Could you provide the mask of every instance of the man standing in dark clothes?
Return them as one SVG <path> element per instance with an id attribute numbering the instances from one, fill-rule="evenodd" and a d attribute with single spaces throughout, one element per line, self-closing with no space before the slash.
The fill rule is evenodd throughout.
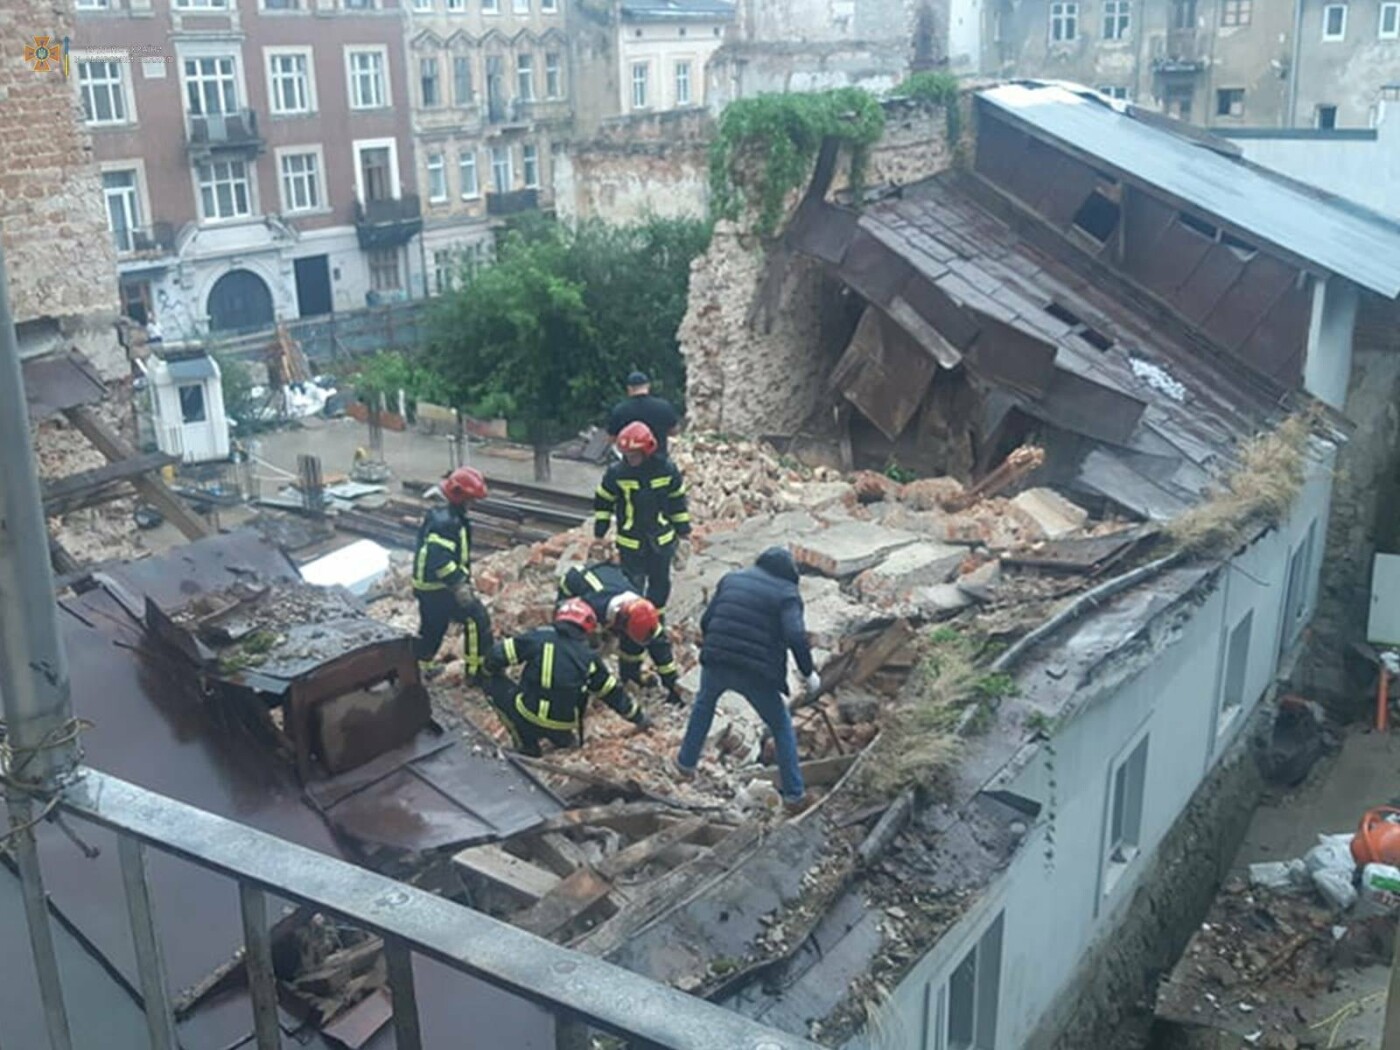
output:
<path id="1" fill-rule="evenodd" d="M 664 457 L 668 454 L 668 437 L 678 432 L 680 416 L 672 404 L 668 400 L 650 395 L 650 377 L 639 371 L 634 371 L 626 378 L 627 398 L 615 405 L 611 411 L 607 425 L 607 432 L 615 439 L 630 422 L 644 422 L 657 440 L 657 454 Z"/>

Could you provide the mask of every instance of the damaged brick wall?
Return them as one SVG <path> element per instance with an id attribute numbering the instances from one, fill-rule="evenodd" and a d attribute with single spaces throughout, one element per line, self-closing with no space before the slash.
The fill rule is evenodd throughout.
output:
<path id="1" fill-rule="evenodd" d="M 558 215 L 567 222 L 598 218 L 614 223 L 636 222 L 652 215 L 662 217 L 703 217 L 708 211 L 708 149 L 714 133 L 714 120 L 703 110 L 684 110 L 604 121 L 597 135 L 587 140 L 559 144 L 555 151 L 554 182 Z"/>
<path id="2" fill-rule="evenodd" d="M 1338 457 L 1319 594 L 1305 658 L 1300 668 L 1301 685 L 1314 699 L 1328 703 L 1342 719 L 1356 717 L 1371 700 L 1365 669 L 1349 663 L 1348 646 L 1366 638 L 1373 553 L 1400 551 L 1400 430 L 1400 305 L 1366 294 L 1362 300 L 1354 335 L 1352 374 L 1344 413 L 1357 426 Z"/>
<path id="3" fill-rule="evenodd" d="M 1147 1047 L 1158 977 L 1170 971 L 1212 903 L 1262 795 L 1264 784 L 1255 752 L 1273 724 L 1274 704 L 1261 703 L 1252 721 L 1210 777 L 1197 790 L 1187 808 L 1155 852 L 1153 865 L 1124 912 L 1124 920 L 1087 955 L 1074 981 L 1059 998 L 1060 1008 L 1050 1013 L 1024 1045 L 1022 1050 L 1082 1050 L 1087 1047 L 1113 1047 L 1122 1050 Z"/>
<path id="4" fill-rule="evenodd" d="M 691 428 L 753 437 L 798 432 L 827 402 L 825 381 L 853 328 L 840 288 L 815 261 L 788 253 L 778 242 L 766 242 L 753 233 L 752 217 L 737 223 L 719 223 L 709 250 L 693 266 L 687 313 L 678 334 L 687 369 L 687 415 Z M 944 110 L 893 102 L 887 106 L 886 133 L 872 151 L 865 181 L 871 187 L 909 184 L 944 171 L 954 163 Z M 849 166 L 842 162 L 831 191 L 834 195 L 847 188 Z"/>
<path id="5" fill-rule="evenodd" d="M 38 73 L 24 60 L 23 47 L 39 36 L 61 39 L 74 33 L 71 3 L 54 4 L 43 0 L 9 0 L 0 7 L 0 37 L 11 51 L 0 72 L 0 135 L 7 147 L 0 154 L 0 210 L 11 304 L 17 323 L 38 329 L 58 330 L 69 343 L 76 341 L 106 375 L 123 370 L 124 358 L 110 325 L 118 313 L 116 268 L 90 136 L 81 121 L 74 84 L 58 69 Z"/>

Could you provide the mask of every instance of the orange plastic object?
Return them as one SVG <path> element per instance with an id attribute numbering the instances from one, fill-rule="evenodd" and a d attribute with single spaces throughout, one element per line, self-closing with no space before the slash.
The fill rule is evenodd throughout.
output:
<path id="1" fill-rule="evenodd" d="M 1400 867 L 1400 823 L 1394 823 L 1386 819 L 1387 815 L 1400 816 L 1400 809 L 1392 807 L 1376 807 L 1363 814 L 1358 830 L 1351 843 L 1351 852 L 1359 868 L 1371 863 L 1382 863 Z"/>
<path id="2" fill-rule="evenodd" d="M 1388 731 L 1388 696 L 1389 674 L 1388 669 L 1382 663 L 1379 673 L 1377 695 L 1376 730 L 1383 732 Z"/>

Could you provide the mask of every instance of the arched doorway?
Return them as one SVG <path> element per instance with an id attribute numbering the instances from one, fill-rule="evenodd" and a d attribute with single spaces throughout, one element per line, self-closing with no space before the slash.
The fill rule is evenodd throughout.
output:
<path id="1" fill-rule="evenodd" d="M 274 322 L 273 300 L 269 288 L 261 278 L 251 271 L 239 269 L 230 271 L 219 278 L 210 291 L 207 305 L 211 331 L 270 327 Z"/>

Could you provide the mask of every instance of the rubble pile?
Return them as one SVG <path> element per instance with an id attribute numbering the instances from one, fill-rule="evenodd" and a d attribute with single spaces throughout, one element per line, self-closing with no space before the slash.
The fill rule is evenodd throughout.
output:
<path id="1" fill-rule="evenodd" d="M 684 435 L 671 440 L 670 457 L 685 476 L 692 517 L 701 522 L 737 522 L 751 517 L 811 506 L 813 496 L 822 494 L 808 488 L 810 484 L 826 485 L 839 482 L 839 489 L 826 495 L 842 495 L 848 487 L 837 472 L 826 468 L 810 469 L 781 459 L 769 445 L 748 441 L 728 441 L 718 437 Z"/>

